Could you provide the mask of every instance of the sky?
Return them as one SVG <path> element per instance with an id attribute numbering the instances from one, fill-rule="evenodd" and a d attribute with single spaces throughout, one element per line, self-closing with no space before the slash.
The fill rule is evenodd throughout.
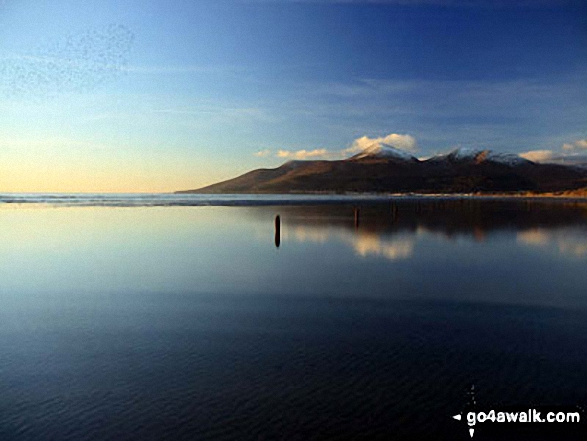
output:
<path id="1" fill-rule="evenodd" d="M 384 140 L 421 158 L 463 147 L 482 148 L 519 153 L 533 160 L 587 154 L 587 2 L 570 0 L 217 0 L 213 1 L 111 0 L 0 0 L 0 192 L 165 192 L 196 188 L 261 167 L 275 167 L 290 159 L 339 159 L 363 146 Z"/>

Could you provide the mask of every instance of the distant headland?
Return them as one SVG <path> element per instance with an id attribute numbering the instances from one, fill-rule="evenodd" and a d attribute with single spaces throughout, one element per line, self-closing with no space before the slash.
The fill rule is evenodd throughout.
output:
<path id="1" fill-rule="evenodd" d="M 238 177 L 197 189 L 179 191 L 175 193 L 227 194 L 350 193 L 403 193 L 436 194 L 506 194 L 522 196 L 585 197 L 587 193 L 587 166 L 580 164 L 571 165 L 547 163 L 536 163 L 512 153 L 500 153 L 489 150 L 466 149 L 460 148 L 449 153 L 421 160 L 403 151 L 390 146 L 380 145 L 347 159 L 339 160 L 299 160 L 286 162 L 278 168 L 253 170 Z"/>

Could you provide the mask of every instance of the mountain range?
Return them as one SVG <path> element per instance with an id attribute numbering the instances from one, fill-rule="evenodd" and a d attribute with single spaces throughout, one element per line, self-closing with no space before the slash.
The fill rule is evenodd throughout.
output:
<path id="1" fill-rule="evenodd" d="M 518 192 L 522 191 L 539 192 L 567 191 L 587 187 L 587 168 L 574 164 L 536 163 L 512 153 L 503 153 L 485 149 L 460 148 L 448 153 L 421 160 L 404 151 L 385 144 L 376 144 L 347 159 L 337 160 L 291 160 L 276 168 L 253 170 L 238 177 L 197 189 L 177 192 L 184 193 L 305 193 L 327 192 L 344 193 L 351 192 L 424 193 Z"/>

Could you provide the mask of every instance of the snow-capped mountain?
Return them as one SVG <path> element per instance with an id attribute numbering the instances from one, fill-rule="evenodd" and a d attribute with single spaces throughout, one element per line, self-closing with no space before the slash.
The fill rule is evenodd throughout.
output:
<path id="1" fill-rule="evenodd" d="M 447 155 L 442 155 L 447 159 L 454 162 L 463 162 L 470 161 L 478 164 L 487 161 L 507 165 L 513 167 L 515 166 L 531 164 L 532 162 L 516 154 L 503 152 L 497 152 L 487 149 L 459 148 L 454 150 Z"/>
<path id="2" fill-rule="evenodd" d="M 196 193 L 292 193 L 335 192 L 372 192 L 397 193 L 406 192 L 439 193 L 502 192 L 534 191 L 540 192 L 563 191 L 587 187 L 587 170 L 565 165 L 536 163 L 511 153 L 503 153 L 490 150 L 461 148 L 444 155 L 435 156 L 426 160 L 419 160 L 408 153 L 386 144 L 378 143 L 368 147 L 357 155 L 343 160 L 290 161 L 277 168 L 255 170 L 235 178 L 196 190 L 185 191 Z"/>
<path id="3" fill-rule="evenodd" d="M 368 158 L 387 159 L 405 161 L 418 161 L 415 157 L 408 153 L 402 150 L 396 148 L 390 145 L 382 143 L 377 143 L 365 149 L 361 152 L 349 159 L 363 159 Z"/>

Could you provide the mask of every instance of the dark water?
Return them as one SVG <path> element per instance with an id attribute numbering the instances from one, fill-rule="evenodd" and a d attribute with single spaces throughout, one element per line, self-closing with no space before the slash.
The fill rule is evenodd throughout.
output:
<path id="1" fill-rule="evenodd" d="M 567 409 L 587 408 L 587 205 L 574 203 L 517 202 L 444 200 L 433 202 L 402 200 L 393 204 L 365 200 L 351 204 L 333 205 L 237 207 L 65 207 L 7 204 L 0 212 L 0 440 L 217 440 L 470 439 L 467 425 L 450 417 L 472 407 L 471 385 L 477 409 L 556 406 Z M 488 423 L 476 425 L 474 439 L 587 439 L 587 413 L 580 423 L 537 429 L 535 425 L 507 424 L 497 430 Z M 275 246 L 274 215 L 281 215 L 280 247 Z"/>

